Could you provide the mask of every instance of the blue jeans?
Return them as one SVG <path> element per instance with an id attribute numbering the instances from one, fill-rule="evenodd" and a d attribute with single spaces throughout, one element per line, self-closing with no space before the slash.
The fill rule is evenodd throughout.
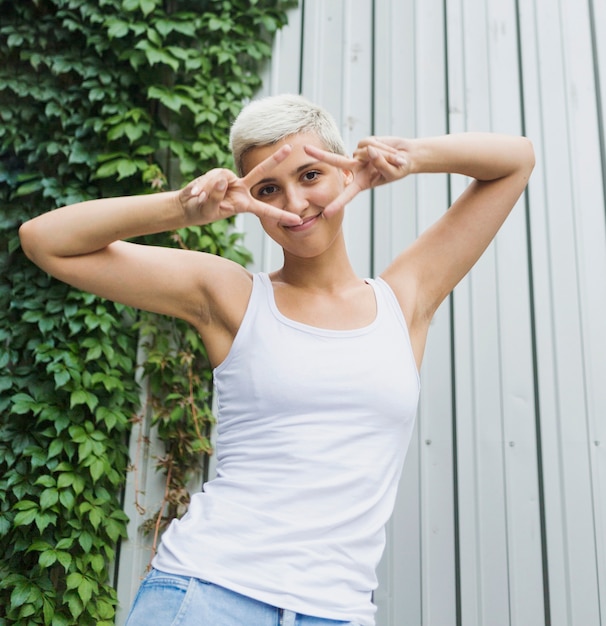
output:
<path id="1" fill-rule="evenodd" d="M 358 626 L 352 622 L 339 621 L 303 615 L 271 606 L 211 583 L 190 577 L 164 573 L 153 569 L 143 581 L 133 604 L 125 626 L 331 626 Z"/>

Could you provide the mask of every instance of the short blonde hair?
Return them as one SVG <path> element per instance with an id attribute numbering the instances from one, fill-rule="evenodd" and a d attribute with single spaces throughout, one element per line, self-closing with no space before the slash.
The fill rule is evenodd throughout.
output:
<path id="1" fill-rule="evenodd" d="M 343 155 L 347 155 L 344 143 L 334 118 L 324 109 L 299 95 L 283 94 L 254 100 L 243 109 L 233 123 L 230 134 L 230 146 L 237 171 L 240 176 L 244 174 L 242 164 L 243 157 L 252 148 L 273 144 L 291 135 L 304 132 L 315 133 L 321 140 L 328 151 Z"/>

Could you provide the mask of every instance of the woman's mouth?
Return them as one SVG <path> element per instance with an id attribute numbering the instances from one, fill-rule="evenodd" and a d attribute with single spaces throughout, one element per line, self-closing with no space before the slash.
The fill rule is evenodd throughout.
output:
<path id="1" fill-rule="evenodd" d="M 291 231 L 297 232 L 306 230 L 312 227 L 318 219 L 322 214 L 322 212 L 318 213 L 318 214 L 310 216 L 304 218 L 300 224 L 292 226 L 285 226 L 285 228 Z"/>

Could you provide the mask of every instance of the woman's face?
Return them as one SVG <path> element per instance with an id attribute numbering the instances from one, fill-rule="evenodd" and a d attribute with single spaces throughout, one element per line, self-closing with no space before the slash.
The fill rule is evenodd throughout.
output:
<path id="1" fill-rule="evenodd" d="M 325 219 L 323 212 L 324 208 L 339 195 L 352 178 L 351 172 L 339 169 L 309 156 L 304 150 L 304 145 L 313 145 L 326 150 L 322 141 L 313 133 L 300 133 L 286 138 L 272 145 L 254 148 L 244 155 L 243 168 L 246 173 L 286 144 L 292 145 L 292 151 L 286 159 L 277 165 L 260 180 L 252 184 L 251 191 L 253 197 L 283 210 L 291 212 L 301 217 L 302 223 L 296 226 L 286 226 L 275 220 L 265 218 L 261 220 L 262 226 L 269 236 L 287 251 L 297 256 L 311 257 L 321 253 L 329 246 L 341 232 L 343 210 Z"/>

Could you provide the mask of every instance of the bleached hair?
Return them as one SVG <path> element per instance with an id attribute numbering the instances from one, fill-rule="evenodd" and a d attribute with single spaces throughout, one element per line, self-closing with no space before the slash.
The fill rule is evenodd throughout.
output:
<path id="1" fill-rule="evenodd" d="M 326 150 L 339 154 L 345 155 L 346 151 L 343 140 L 333 117 L 323 108 L 298 95 L 283 94 L 262 98 L 251 102 L 241 111 L 232 126 L 230 134 L 230 146 L 237 171 L 240 176 L 244 175 L 242 163 L 244 155 L 252 148 L 271 145 L 291 135 L 304 132 L 315 133 L 323 143 Z"/>

